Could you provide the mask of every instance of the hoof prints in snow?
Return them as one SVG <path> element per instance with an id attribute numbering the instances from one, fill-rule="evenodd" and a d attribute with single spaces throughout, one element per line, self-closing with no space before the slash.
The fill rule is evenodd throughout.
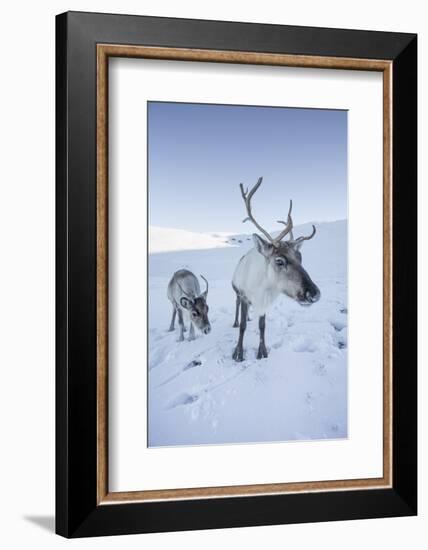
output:
<path id="1" fill-rule="evenodd" d="M 202 365 L 202 361 L 200 360 L 194 360 L 185 366 L 183 370 L 189 370 L 189 369 L 197 367 Z"/>
<path id="2" fill-rule="evenodd" d="M 333 327 L 335 331 L 339 332 L 341 331 L 347 326 L 346 323 L 340 322 L 332 322 L 331 324 Z"/>
<path id="3" fill-rule="evenodd" d="M 315 343 L 308 338 L 306 337 L 302 337 L 293 347 L 293 351 L 300 353 L 304 352 L 313 353 L 317 351 L 317 347 Z"/>
<path id="4" fill-rule="evenodd" d="M 327 370 L 325 364 L 317 364 L 314 371 L 316 375 L 321 376 L 326 376 L 327 374 Z"/>
<path id="5" fill-rule="evenodd" d="M 170 403 L 168 407 L 165 408 L 170 409 L 172 409 L 179 406 L 184 405 L 188 405 L 196 402 L 199 398 L 199 396 L 190 394 L 183 393 L 178 396 Z"/>
<path id="6" fill-rule="evenodd" d="M 176 372 L 176 373 L 169 377 L 158 385 L 157 387 L 160 387 L 170 383 L 178 377 L 185 371 L 202 365 L 202 361 L 201 360 L 197 360 L 195 359 L 182 368 L 181 371 Z"/>

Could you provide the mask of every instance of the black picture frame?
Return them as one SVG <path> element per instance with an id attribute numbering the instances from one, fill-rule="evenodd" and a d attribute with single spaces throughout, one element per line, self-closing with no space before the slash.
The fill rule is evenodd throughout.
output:
<path id="1" fill-rule="evenodd" d="M 70 12 L 56 16 L 56 371 L 56 533 L 66 537 L 77 537 L 355 519 L 415 515 L 417 511 L 417 259 L 417 35 L 410 34 L 119 15 Z M 312 492 L 223 498 L 97 504 L 97 472 L 96 271 L 96 206 L 97 137 L 96 102 L 96 47 L 98 43 L 315 56 L 327 56 L 392 61 L 392 163 L 393 193 L 392 260 L 393 282 L 392 339 L 393 359 L 392 396 L 394 405 L 393 424 L 393 479 L 391 488 Z M 412 299 L 407 298 L 411 287 Z"/>

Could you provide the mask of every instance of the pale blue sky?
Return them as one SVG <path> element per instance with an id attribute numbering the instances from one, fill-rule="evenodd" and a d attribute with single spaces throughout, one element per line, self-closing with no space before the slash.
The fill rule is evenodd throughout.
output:
<path id="1" fill-rule="evenodd" d="M 347 111 L 285 108 L 148 102 L 149 223 L 156 226 L 171 227 L 199 232 L 212 231 L 252 232 L 251 223 L 241 224 L 246 215 L 239 188 L 240 181 L 250 187 L 255 184 L 259 176 L 263 176 L 263 183 L 253 198 L 253 213 L 259 222 L 269 230 L 279 229 L 276 220 L 285 218 L 288 210 L 289 200 L 293 198 L 293 220 L 295 225 L 310 221 L 327 221 L 347 218 Z"/>

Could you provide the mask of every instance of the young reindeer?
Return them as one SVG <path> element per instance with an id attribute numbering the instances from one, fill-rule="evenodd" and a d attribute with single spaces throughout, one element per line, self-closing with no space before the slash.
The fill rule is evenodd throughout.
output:
<path id="1" fill-rule="evenodd" d="M 201 275 L 206 284 L 206 290 L 201 294 L 198 280 L 194 274 L 187 270 L 183 269 L 174 273 L 168 285 L 167 295 L 173 306 L 173 312 L 169 331 L 174 331 L 175 318 L 178 312 L 178 320 L 180 327 L 180 332 L 179 341 L 183 341 L 185 328 L 184 326 L 183 313 L 188 317 L 190 325 L 189 336 L 189 341 L 195 340 L 194 325 L 205 334 L 209 334 L 211 327 L 208 318 L 208 306 L 206 302 L 208 291 L 208 281 Z"/>
<path id="2" fill-rule="evenodd" d="M 240 185 L 241 192 L 247 211 L 247 217 L 243 221 L 251 221 L 267 240 L 253 233 L 254 247 L 241 258 L 235 270 L 232 281 L 232 286 L 236 293 L 236 311 L 234 327 L 238 326 L 240 307 L 241 313 L 239 339 L 233 354 L 234 361 L 243 361 L 243 339 L 246 328 L 248 309 L 251 304 L 259 318 L 259 325 L 260 337 L 257 359 L 268 357 L 265 341 L 265 316 L 266 312 L 280 294 L 284 294 L 296 301 L 303 306 L 308 306 L 318 301 L 320 297 L 320 291 L 303 267 L 300 249 L 304 241 L 311 239 L 315 235 L 316 230 L 314 225 L 311 235 L 294 239 L 292 231 L 293 225 L 291 216 L 292 204 L 291 200 L 286 222 L 278 221 L 286 227 L 274 238 L 256 222 L 253 216 L 251 208 L 251 199 L 261 184 L 264 178 L 260 177 L 255 185 L 249 192 L 244 190 L 242 183 Z M 289 235 L 289 240 L 283 241 L 285 235 Z"/>

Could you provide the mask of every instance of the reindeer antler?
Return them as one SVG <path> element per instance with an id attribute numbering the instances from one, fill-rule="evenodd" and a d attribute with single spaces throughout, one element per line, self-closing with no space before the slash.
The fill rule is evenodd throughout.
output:
<path id="1" fill-rule="evenodd" d="M 246 206 L 248 216 L 242 222 L 250 221 L 254 224 L 259 231 L 264 234 L 267 239 L 271 242 L 273 246 L 277 247 L 282 239 L 292 230 L 293 224 L 291 217 L 292 203 L 290 199 L 290 205 L 288 214 L 287 218 L 287 222 L 282 221 L 278 221 L 286 226 L 278 236 L 274 239 L 266 230 L 261 227 L 252 215 L 251 202 L 252 197 L 260 186 L 262 182 L 263 178 L 259 177 L 257 182 L 254 186 L 249 192 L 248 189 L 245 191 L 242 183 L 240 183 L 240 186 L 242 197 Z"/>
<path id="2" fill-rule="evenodd" d="M 312 227 L 313 229 L 311 235 L 307 236 L 302 236 L 292 240 L 292 244 L 294 245 L 299 244 L 304 241 L 312 239 L 316 233 L 316 228 L 313 224 Z"/>
<path id="3" fill-rule="evenodd" d="M 200 277 L 205 281 L 206 285 L 206 290 L 202 293 L 205 297 L 205 299 L 208 293 L 209 285 L 207 280 L 201 273 Z"/>
<path id="4" fill-rule="evenodd" d="M 279 242 L 289 233 L 291 233 L 290 238 L 291 240 L 293 237 L 292 232 L 293 226 L 292 217 L 291 219 L 292 204 L 292 200 L 290 200 L 290 204 L 288 213 L 287 218 L 287 222 L 280 220 L 277 222 L 286 226 L 280 234 L 276 237 L 275 241 Z"/>
<path id="5" fill-rule="evenodd" d="M 269 241 L 273 244 L 274 240 L 270 234 L 258 224 L 252 214 L 251 205 L 251 199 L 254 194 L 262 183 L 263 178 L 259 177 L 257 182 L 254 186 L 249 192 L 248 189 L 245 191 L 242 183 L 240 183 L 241 194 L 245 204 L 248 216 L 243 221 L 244 224 L 247 221 L 251 221 L 257 228 L 260 232 L 264 234 Z"/>

